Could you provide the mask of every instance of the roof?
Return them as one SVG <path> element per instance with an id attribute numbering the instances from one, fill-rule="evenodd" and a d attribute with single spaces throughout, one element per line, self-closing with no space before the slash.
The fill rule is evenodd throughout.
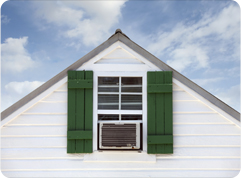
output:
<path id="1" fill-rule="evenodd" d="M 30 101 L 66 76 L 68 70 L 75 70 L 79 68 L 83 64 L 110 46 L 115 42 L 120 41 L 129 47 L 133 50 L 141 55 L 151 62 L 164 71 L 173 71 L 173 77 L 196 92 L 207 100 L 221 109 L 233 117 L 240 122 L 240 113 L 219 99 L 198 85 L 187 78 L 153 55 L 134 42 L 119 29 L 117 29 L 115 33 L 106 41 L 81 58 L 77 61 L 52 78 L 36 89 L 20 100 L 5 110 L 1 114 L 1 120 L 5 119 L 5 118 L 24 105 Z"/>

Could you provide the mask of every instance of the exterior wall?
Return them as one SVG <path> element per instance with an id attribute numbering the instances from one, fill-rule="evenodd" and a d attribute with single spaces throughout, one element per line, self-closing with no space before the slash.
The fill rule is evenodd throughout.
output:
<path id="1" fill-rule="evenodd" d="M 97 151 L 91 154 L 66 154 L 67 137 L 67 87 L 66 78 L 59 82 L 65 83 L 58 88 L 53 90 L 26 110 L 24 110 L 15 118 L 5 124 L 1 129 L 1 143 L 2 173 L 8 177 L 102 177 L 169 177 L 234 177 L 239 173 L 240 165 L 240 129 L 230 116 L 224 114 L 212 107 L 198 95 L 184 87 L 178 81 L 174 80 L 173 89 L 173 114 L 174 154 L 170 155 L 147 155 L 145 151 L 141 153 L 135 152 L 114 152 L 108 151 L 99 152 Z M 92 70 L 96 73 L 106 71 L 116 72 L 117 71 L 125 71 L 134 72 L 139 71 L 160 70 L 152 64 L 120 43 L 116 43 L 78 69 Z"/>
<path id="2" fill-rule="evenodd" d="M 121 152 L 114 154 L 110 152 L 102 153 L 107 158 L 112 156 L 112 161 L 101 160 L 97 161 L 86 160 L 84 154 L 66 154 L 66 147 L 67 115 L 67 85 L 65 84 L 58 89 L 10 122 L 2 128 L 2 153 L 2 173 L 8 177 L 27 177 L 56 176 L 60 177 L 101 176 L 125 176 L 140 177 L 138 176 L 178 177 L 182 176 L 189 177 L 197 176 L 208 177 L 233 177 L 238 174 L 240 165 L 240 128 L 228 120 L 182 89 L 174 84 L 173 99 L 173 103 L 174 111 L 173 115 L 174 123 L 174 155 L 156 155 L 156 161 L 152 162 L 144 162 L 137 159 L 127 162 L 121 159 L 116 161 L 113 157 L 117 157 L 123 154 L 130 156 L 141 153 L 125 153 Z"/>

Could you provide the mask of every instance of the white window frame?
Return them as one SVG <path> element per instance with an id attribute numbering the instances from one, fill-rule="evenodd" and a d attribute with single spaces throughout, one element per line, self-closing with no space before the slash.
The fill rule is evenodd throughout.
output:
<path id="1" fill-rule="evenodd" d="M 98 77 L 142 77 L 142 111 L 136 110 L 137 111 L 129 110 L 118 110 L 116 114 L 142 114 L 142 136 L 143 134 L 142 141 L 142 151 L 147 152 L 147 86 L 147 76 L 146 71 L 141 72 L 137 71 L 130 72 L 122 71 L 115 72 L 107 71 L 104 72 L 100 71 L 96 71 L 95 73 L 94 71 L 93 91 L 93 151 L 99 151 L 97 146 L 98 134 L 98 114 L 114 114 L 115 111 L 107 110 L 99 110 L 98 112 Z M 126 121 L 126 123 L 129 123 L 134 121 Z M 135 121 L 135 123 L 137 122 L 139 121 Z"/>

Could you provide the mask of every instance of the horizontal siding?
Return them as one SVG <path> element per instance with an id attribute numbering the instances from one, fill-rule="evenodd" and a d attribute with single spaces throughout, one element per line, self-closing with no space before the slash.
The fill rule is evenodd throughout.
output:
<path id="1" fill-rule="evenodd" d="M 4 159 L 64 159 L 64 158 L 68 159 L 72 158 L 73 159 L 77 158 L 81 159 L 85 155 L 81 154 L 67 154 L 66 148 L 66 144 L 65 147 L 56 148 L 56 147 L 49 148 L 45 147 L 35 148 L 27 147 L 29 148 L 2 148 L 1 151 L 1 158 Z M 176 154 L 170 155 L 157 155 L 157 159 L 164 157 L 171 158 L 201 158 L 199 159 L 208 158 L 218 159 L 229 158 L 239 158 L 240 156 L 240 147 L 174 147 L 174 153 Z"/>
<path id="2" fill-rule="evenodd" d="M 67 82 L 64 84 L 55 91 L 67 91 Z"/>
<path id="3" fill-rule="evenodd" d="M 54 91 L 54 92 L 42 100 L 43 101 L 52 101 L 59 102 L 57 101 L 62 102 L 64 102 L 62 101 L 67 102 L 67 91 Z"/>
<path id="4" fill-rule="evenodd" d="M 67 114 L 61 114 L 51 115 L 43 114 L 45 115 L 32 114 L 30 115 L 26 114 L 22 114 L 8 124 L 9 125 L 67 125 Z"/>
<path id="5" fill-rule="evenodd" d="M 2 160 L 2 170 L 9 169 L 11 166 L 11 169 L 32 169 L 36 170 L 41 169 L 47 170 L 58 169 L 67 169 L 72 170 L 70 169 L 83 170 L 160 170 L 172 168 L 186 168 L 201 169 L 199 168 L 208 169 L 216 169 L 220 168 L 233 169 L 239 169 L 240 165 L 240 159 L 168 159 L 162 158 L 157 160 L 155 164 L 143 163 L 134 163 L 136 164 L 125 162 L 126 163 L 110 162 L 101 162 L 101 164 L 98 162 L 94 162 L 90 163 L 81 161 L 74 161 L 70 159 L 62 160 L 6 160 Z"/>
<path id="6" fill-rule="evenodd" d="M 1 129 L 1 142 L 2 170 L 5 175 L 9 177 L 42 177 L 46 176 L 53 177 L 79 177 L 83 176 L 90 177 L 98 175 L 104 177 L 125 176 L 134 177 L 149 176 L 158 177 L 161 175 L 164 177 L 194 177 L 198 176 L 231 177 L 238 173 L 240 156 L 240 129 L 229 121 L 185 91 L 177 85 L 173 84 L 173 105 L 174 154 L 164 155 L 157 155 L 157 159 L 156 163 L 139 163 L 97 162 L 93 163 L 83 162 L 83 154 L 66 154 L 67 116 L 67 84 L 65 84 L 43 99 L 24 113 L 19 116 Z"/>
<path id="7" fill-rule="evenodd" d="M 226 177 L 224 178 L 231 177 L 235 177 L 239 174 L 239 170 L 213 170 L 215 171 L 207 170 L 188 170 L 173 169 L 169 170 L 150 170 L 140 171 L 136 170 L 130 171 L 103 171 L 99 170 L 95 171 L 83 170 L 85 171 L 71 170 L 59 170 L 47 171 L 43 170 L 39 171 L 23 171 L 19 172 L 15 171 L 3 171 L 2 173 L 7 177 L 96 177 L 97 174 L 99 178 L 100 177 L 161 177 L 174 177 L 198 177 L 207 177 L 207 171 L 208 173 L 208 177 L 221 177 L 219 178 Z"/>
<path id="8" fill-rule="evenodd" d="M 22 114 L 17 118 L 12 121 L 7 125 L 66 125 L 67 123 L 67 114 L 59 114 L 53 115 L 49 114 L 44 114 L 40 115 L 36 114 Z M 174 113 L 173 116 L 173 120 L 174 124 L 218 124 L 216 123 L 223 124 L 232 124 L 232 123 L 218 114 L 216 113 Z"/>
<path id="9" fill-rule="evenodd" d="M 82 154 L 67 154 L 66 148 L 66 144 L 64 148 L 29 148 L 13 148 L 9 149 L 5 148 L 1 149 L 2 159 L 83 159 L 84 155 Z"/>
<path id="10" fill-rule="evenodd" d="M 44 101 L 38 103 L 31 108 L 26 111 L 25 113 L 28 114 L 34 114 L 39 113 L 39 114 L 43 113 L 56 114 L 63 113 L 67 113 L 67 101 L 61 102 L 44 102 Z M 173 104 L 173 113 L 178 112 L 182 113 L 191 112 L 214 112 L 212 109 L 204 105 L 199 101 L 174 101 Z"/>
<path id="11" fill-rule="evenodd" d="M 240 144 L 240 139 L 239 141 L 240 136 L 174 136 L 174 145 L 179 146 L 179 145 L 183 146 L 190 145 L 194 146 L 201 145 L 206 146 L 210 145 L 221 146 L 225 145 L 226 146 L 239 146 Z"/>
<path id="12" fill-rule="evenodd" d="M 194 135 L 199 134 L 197 135 L 221 134 L 225 135 L 232 134 L 240 134 L 240 131 L 238 127 L 234 125 L 225 125 L 221 124 L 209 125 L 202 124 L 204 125 L 197 124 L 199 125 L 173 125 L 173 134 L 176 135 Z M 2 137 L 11 136 L 21 135 L 22 136 L 35 136 L 33 135 L 40 136 L 65 136 L 67 133 L 67 126 L 7 126 L 1 129 L 1 131 Z"/>
<path id="13" fill-rule="evenodd" d="M 35 105 L 31 108 L 26 111 L 25 113 L 28 114 L 42 114 L 46 113 L 50 114 L 54 114 L 67 113 L 67 101 L 65 102 L 40 102 Z"/>
<path id="14" fill-rule="evenodd" d="M 223 117 L 216 113 L 174 113 L 173 116 L 173 121 L 174 123 L 187 124 L 192 124 L 197 123 L 195 124 L 202 123 L 200 124 L 209 123 L 217 123 L 222 124 L 220 123 L 226 124 L 224 123 L 230 124 L 231 122 Z"/>
<path id="15" fill-rule="evenodd" d="M 56 91 L 54 92 L 42 100 L 42 101 L 46 101 L 63 102 L 67 102 L 67 91 Z M 177 91 L 173 91 L 173 100 L 176 101 L 176 100 L 179 101 L 188 101 L 193 100 L 193 101 L 197 100 L 196 98 L 184 91 L 179 91 L 179 90 Z"/>
<path id="16" fill-rule="evenodd" d="M 41 147 L 44 148 L 53 147 L 51 148 L 58 147 L 66 147 L 67 143 L 67 138 L 65 137 L 14 137 L 10 138 L 8 137 L 4 137 L 2 138 L 1 138 L 2 148 L 36 148 L 34 147 L 41 148 Z"/>
<path id="17" fill-rule="evenodd" d="M 134 58 L 120 58 L 116 59 L 110 58 L 103 58 L 101 59 L 94 64 L 110 64 L 111 61 L 113 65 L 114 64 L 137 64 L 137 65 L 139 64 L 144 65 L 144 63 Z"/>
<path id="18" fill-rule="evenodd" d="M 67 143 L 66 135 L 62 137 L 3 137 L 1 138 L 2 148 L 30 148 L 41 147 L 45 148 L 52 147 L 66 147 Z M 223 146 L 238 147 L 240 144 L 239 136 L 226 136 L 220 135 L 222 136 L 174 136 L 174 143 L 175 147 L 178 147 L 183 146 L 181 147 L 190 146 L 202 146 L 206 147 L 211 146 L 221 147 Z"/>

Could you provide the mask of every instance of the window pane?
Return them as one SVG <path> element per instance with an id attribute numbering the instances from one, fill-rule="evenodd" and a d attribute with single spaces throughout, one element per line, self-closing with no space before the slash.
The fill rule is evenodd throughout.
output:
<path id="1" fill-rule="evenodd" d="M 119 120 L 119 115 L 115 115 L 103 114 L 99 114 L 98 116 L 98 120 Z"/>
<path id="2" fill-rule="evenodd" d="M 121 92 L 130 92 L 141 93 L 142 91 L 142 87 L 132 87 L 122 86 L 121 88 Z"/>
<path id="3" fill-rule="evenodd" d="M 122 77 L 122 84 L 125 85 L 142 85 L 142 78 L 140 77 Z"/>
<path id="4" fill-rule="evenodd" d="M 142 120 L 142 115 L 121 115 L 121 120 Z"/>
<path id="5" fill-rule="evenodd" d="M 142 110 L 142 95 L 122 95 L 121 98 L 121 110 Z"/>
<path id="6" fill-rule="evenodd" d="M 98 109 L 119 109 L 119 95 L 98 95 Z"/>
<path id="7" fill-rule="evenodd" d="M 98 92 L 119 92 L 119 77 L 98 77 Z"/>
<path id="8" fill-rule="evenodd" d="M 142 91 L 142 78 L 140 77 L 122 77 L 122 85 L 121 92 L 134 92 L 141 93 Z"/>

